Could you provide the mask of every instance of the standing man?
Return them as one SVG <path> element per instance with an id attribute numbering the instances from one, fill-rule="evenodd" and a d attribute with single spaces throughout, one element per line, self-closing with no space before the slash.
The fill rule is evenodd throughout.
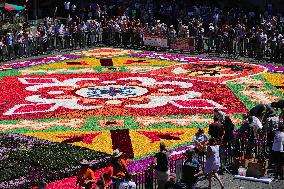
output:
<path id="1" fill-rule="evenodd" d="M 156 165 L 155 167 L 157 174 L 158 189 L 164 189 L 165 185 L 168 180 L 170 174 L 169 165 L 169 153 L 166 147 L 165 143 L 161 142 L 160 145 L 160 152 L 158 152 L 155 156 L 154 162 L 152 162 Z"/>
<path id="2" fill-rule="evenodd" d="M 64 3 L 65 15 L 67 18 L 70 12 L 70 1 L 66 1 Z"/>

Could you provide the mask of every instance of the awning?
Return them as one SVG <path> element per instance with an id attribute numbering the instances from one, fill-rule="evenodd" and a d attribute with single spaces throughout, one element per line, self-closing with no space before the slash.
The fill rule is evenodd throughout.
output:
<path id="1" fill-rule="evenodd" d="M 25 9 L 25 7 L 24 6 L 20 6 L 12 4 L 5 3 L 5 7 L 4 8 L 8 11 L 21 11 Z"/>

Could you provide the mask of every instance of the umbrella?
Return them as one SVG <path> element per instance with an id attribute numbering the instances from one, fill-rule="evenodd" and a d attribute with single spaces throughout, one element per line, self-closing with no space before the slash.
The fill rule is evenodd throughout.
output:
<path id="1" fill-rule="evenodd" d="M 25 9 L 25 7 L 24 6 L 20 6 L 12 4 L 5 3 L 5 7 L 4 8 L 8 11 L 21 11 Z"/>

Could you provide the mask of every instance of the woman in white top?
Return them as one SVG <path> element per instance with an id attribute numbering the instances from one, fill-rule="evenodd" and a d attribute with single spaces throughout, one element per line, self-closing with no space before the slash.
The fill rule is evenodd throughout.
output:
<path id="1" fill-rule="evenodd" d="M 284 126 L 282 125 L 281 125 L 276 132 L 274 138 L 274 140 L 272 148 L 273 154 L 273 158 L 275 165 L 275 169 L 276 175 L 275 173 L 275 177 L 277 180 L 279 175 L 280 177 L 281 181 L 284 177 L 284 174 L 283 176 L 284 170 L 284 151 L 283 147 L 284 143 Z"/>
<path id="2" fill-rule="evenodd" d="M 207 154 L 207 156 L 205 164 L 205 168 L 204 170 L 207 175 L 208 173 L 208 178 L 209 184 L 208 189 L 211 189 L 212 179 L 212 177 L 215 177 L 217 179 L 221 186 L 221 189 L 224 189 L 224 185 L 222 181 L 217 172 L 221 166 L 220 159 L 219 145 L 216 144 L 216 140 L 214 138 L 210 138 L 209 140 L 209 144 L 207 150 L 206 156 Z"/>

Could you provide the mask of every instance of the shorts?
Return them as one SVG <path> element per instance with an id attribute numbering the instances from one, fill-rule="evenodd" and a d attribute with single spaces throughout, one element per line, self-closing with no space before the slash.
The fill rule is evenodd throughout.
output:
<path id="1" fill-rule="evenodd" d="M 280 164 L 284 165 L 284 152 L 274 151 L 272 151 L 272 159 L 274 163 Z"/>
<path id="2" fill-rule="evenodd" d="M 169 169 L 168 171 L 164 172 L 163 171 L 159 171 L 155 172 L 157 173 L 157 180 L 162 180 L 167 181 L 169 177 L 170 173 Z"/>

